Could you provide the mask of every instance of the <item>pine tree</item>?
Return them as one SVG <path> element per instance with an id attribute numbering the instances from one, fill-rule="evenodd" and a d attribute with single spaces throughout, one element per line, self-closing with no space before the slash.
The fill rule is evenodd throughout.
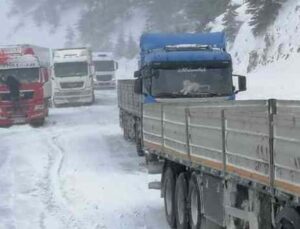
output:
<path id="1" fill-rule="evenodd" d="M 187 6 L 187 14 L 190 20 L 195 22 L 194 23 L 194 30 L 199 31 L 204 31 L 207 24 L 213 20 L 219 15 L 225 12 L 225 11 L 230 0 L 221 0 L 223 1 L 217 0 L 189 0 Z"/>
<path id="2" fill-rule="evenodd" d="M 229 3 L 223 19 L 224 31 L 226 34 L 227 38 L 229 41 L 229 42 L 233 43 L 238 32 L 240 26 L 240 22 L 237 21 L 236 18 L 238 14 L 236 11 L 236 9 L 237 7 L 231 3 Z"/>
<path id="3" fill-rule="evenodd" d="M 270 25 L 274 22 L 278 15 L 279 10 L 283 4 L 287 0 L 265 0 L 259 4 L 257 2 L 256 8 L 253 8 L 248 11 L 253 13 L 252 14 L 252 18 L 249 24 L 251 26 L 253 26 L 253 31 L 254 35 L 258 36 L 263 34 Z"/>
<path id="4" fill-rule="evenodd" d="M 114 52 L 116 56 L 120 58 L 125 57 L 126 57 L 126 51 L 127 53 L 126 47 L 126 43 L 124 37 L 124 33 L 122 30 L 119 34 L 117 42 L 115 48 Z"/>
<path id="5" fill-rule="evenodd" d="M 70 25 L 67 29 L 66 34 L 66 36 L 65 40 L 66 38 L 65 47 L 67 48 L 71 48 L 75 46 L 75 33 L 72 27 Z"/>
<path id="6" fill-rule="evenodd" d="M 130 35 L 127 43 L 127 47 L 126 56 L 128 59 L 132 59 L 138 54 L 139 48 L 136 42 L 132 36 L 133 35 Z"/>
<path id="7" fill-rule="evenodd" d="M 246 0 L 246 2 L 248 5 L 246 12 L 248 14 L 254 15 L 262 5 L 264 2 L 264 0 Z"/>

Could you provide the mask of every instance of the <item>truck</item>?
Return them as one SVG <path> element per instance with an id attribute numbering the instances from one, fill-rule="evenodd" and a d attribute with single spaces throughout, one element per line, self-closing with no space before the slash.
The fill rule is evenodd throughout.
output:
<path id="1" fill-rule="evenodd" d="M 116 71 L 118 68 L 118 64 L 113 58 L 113 54 L 108 52 L 93 52 L 93 63 L 95 68 L 94 83 L 94 88 L 97 89 L 115 89 L 116 87 Z"/>
<path id="2" fill-rule="evenodd" d="M 0 106 L 0 126 L 10 126 L 14 124 L 18 124 L 29 123 L 34 126 L 40 126 L 44 124 L 45 119 L 48 115 L 51 96 L 51 81 L 50 77 L 51 71 L 50 69 L 51 55 L 50 49 L 27 44 L 21 44 L 19 45 L 6 45 L 0 46 L 0 80 Z M 20 84 L 20 95 L 18 101 L 14 101 L 7 85 L 3 79 L 8 77 L 14 77 Z"/>
<path id="3" fill-rule="evenodd" d="M 124 95 L 119 98 L 120 122 L 126 136 L 130 136 L 137 141 L 137 149 L 145 153 L 149 174 L 161 174 L 161 181 L 149 183 L 149 188 L 160 189 L 164 204 L 166 219 L 171 228 L 190 229 L 296 229 L 300 228 L 300 111 L 300 101 L 265 100 L 235 101 L 235 94 L 246 89 L 246 82 L 244 76 L 238 76 L 238 89 L 232 85 L 232 63 L 230 54 L 226 52 L 224 33 L 210 33 L 206 34 L 146 34 L 141 37 L 141 57 L 139 70 L 135 74 L 136 80 L 118 82 L 118 89 L 123 90 L 125 84 L 131 84 L 131 90 L 117 92 Z M 137 97 L 140 102 L 133 113 L 130 108 Z"/>
<path id="4" fill-rule="evenodd" d="M 79 105 L 84 104 L 89 105 L 93 104 L 95 98 L 93 84 L 93 80 L 94 70 L 92 60 L 92 54 L 89 48 L 84 47 L 82 48 L 59 49 L 53 50 L 53 102 L 55 106 L 70 105 Z"/>

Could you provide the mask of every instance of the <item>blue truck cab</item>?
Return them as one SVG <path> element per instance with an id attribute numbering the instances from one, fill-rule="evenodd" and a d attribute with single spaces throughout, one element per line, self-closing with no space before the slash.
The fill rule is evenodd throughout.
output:
<path id="1" fill-rule="evenodd" d="M 236 93 L 246 90 L 246 78 L 243 76 L 237 76 L 239 85 L 237 89 L 233 86 L 232 61 L 231 55 L 226 50 L 226 41 L 224 33 L 220 32 L 215 33 L 201 33 L 169 34 L 154 33 L 141 35 L 140 44 L 140 55 L 139 70 L 135 72 L 136 81 L 135 90 L 136 93 L 145 95 L 145 103 L 152 103 L 161 100 L 191 98 L 189 99 L 209 98 L 216 97 L 222 100 L 234 100 Z"/>

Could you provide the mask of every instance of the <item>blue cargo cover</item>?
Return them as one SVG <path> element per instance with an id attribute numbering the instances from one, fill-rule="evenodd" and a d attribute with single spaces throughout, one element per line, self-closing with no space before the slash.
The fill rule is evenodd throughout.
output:
<path id="1" fill-rule="evenodd" d="M 193 44 L 202 45 L 209 45 L 213 47 L 225 50 L 226 46 L 225 34 L 222 32 L 217 32 L 213 33 L 183 33 L 175 34 L 177 33 L 171 34 L 158 33 L 150 34 L 144 34 L 141 38 L 140 42 L 141 54 L 143 55 L 152 51 L 152 50 L 165 48 L 168 45 Z"/>

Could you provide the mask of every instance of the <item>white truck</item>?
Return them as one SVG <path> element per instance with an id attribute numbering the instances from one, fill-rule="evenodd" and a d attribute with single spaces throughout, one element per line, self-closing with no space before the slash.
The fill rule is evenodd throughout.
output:
<path id="1" fill-rule="evenodd" d="M 93 62 L 95 69 L 94 84 L 94 88 L 97 89 L 115 89 L 116 87 L 116 71 L 118 68 L 118 64 L 117 62 L 113 60 L 113 56 L 112 53 L 104 52 L 94 52 L 93 55 Z"/>
<path id="2" fill-rule="evenodd" d="M 55 106 L 63 105 L 78 104 L 92 104 L 95 99 L 93 87 L 93 78 L 94 70 L 92 62 L 92 56 L 91 52 L 89 48 L 74 48 L 70 49 L 58 49 L 53 51 L 53 102 Z"/>

